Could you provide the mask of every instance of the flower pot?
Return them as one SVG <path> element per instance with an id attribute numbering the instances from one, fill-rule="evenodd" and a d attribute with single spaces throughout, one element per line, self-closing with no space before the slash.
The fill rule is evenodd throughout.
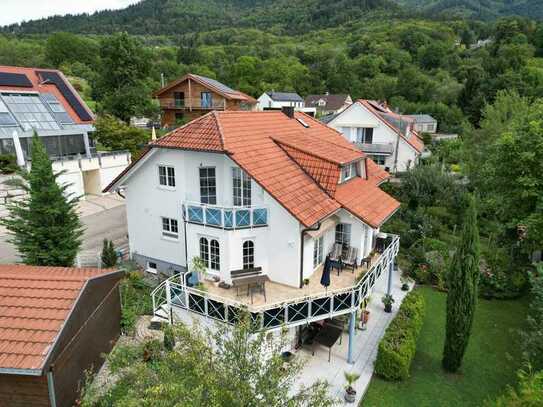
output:
<path id="1" fill-rule="evenodd" d="M 354 403 L 356 399 L 356 391 L 353 389 L 347 389 L 345 392 L 344 397 L 345 401 L 349 403 Z"/>
<path id="2" fill-rule="evenodd" d="M 384 311 L 387 313 L 391 313 L 392 311 L 392 304 L 386 304 L 384 308 Z"/>
<path id="3" fill-rule="evenodd" d="M 409 285 L 407 283 L 403 283 L 401 287 L 401 290 L 404 291 L 408 291 L 409 289 Z"/>

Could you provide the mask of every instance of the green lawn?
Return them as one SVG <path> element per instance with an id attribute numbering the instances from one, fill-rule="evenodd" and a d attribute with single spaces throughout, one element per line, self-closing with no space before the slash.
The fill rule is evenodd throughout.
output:
<path id="1" fill-rule="evenodd" d="M 507 384 L 514 384 L 516 379 L 515 372 L 519 366 L 518 329 L 522 327 L 526 312 L 526 303 L 522 301 L 479 301 L 474 324 L 474 328 L 460 374 L 452 375 L 444 373 L 440 364 L 444 339 L 446 295 L 423 286 L 422 291 L 426 300 L 426 318 L 417 345 L 417 352 L 411 368 L 411 378 L 405 382 L 393 383 L 374 378 L 362 403 L 362 407 L 377 406 L 481 406 L 486 399 L 493 399 L 504 391 Z"/>

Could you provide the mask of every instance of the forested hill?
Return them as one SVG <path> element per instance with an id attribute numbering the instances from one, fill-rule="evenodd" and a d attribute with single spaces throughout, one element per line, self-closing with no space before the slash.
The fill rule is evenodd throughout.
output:
<path id="1" fill-rule="evenodd" d="M 426 17 L 444 17 L 449 18 L 454 17 L 471 18 L 483 20 L 490 20 L 505 16 L 515 15 L 527 17 L 534 19 L 543 19 L 543 0 L 396 0 L 398 4 L 403 6 L 409 10 L 423 13 Z"/>
<path id="2" fill-rule="evenodd" d="M 145 0 L 121 10 L 104 11 L 91 14 L 59 16 L 27 22 L 2 28 L 3 33 L 44 34 L 61 31 L 85 34 L 108 34 L 120 31 L 126 31 L 132 34 L 169 35 L 209 31 L 218 29 L 251 27 L 270 30 L 285 34 L 299 34 L 319 29 L 337 26 L 361 18 L 371 11 L 376 10 L 396 11 L 401 12 L 401 7 L 391 0 L 341 0 L 337 1 L 323 0 Z"/>

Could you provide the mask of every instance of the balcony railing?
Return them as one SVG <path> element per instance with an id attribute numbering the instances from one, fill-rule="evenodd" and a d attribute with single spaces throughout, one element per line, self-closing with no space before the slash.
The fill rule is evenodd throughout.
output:
<path id="1" fill-rule="evenodd" d="M 176 109 L 200 109 L 207 110 L 205 109 L 216 110 L 223 110 L 225 107 L 225 101 L 220 99 L 205 100 L 198 98 L 172 99 L 174 98 L 165 98 L 163 99 L 159 99 L 160 106 L 163 108 Z"/>
<path id="2" fill-rule="evenodd" d="M 256 306 L 226 298 L 187 286 L 183 277 L 176 276 L 162 282 L 152 293 L 153 305 L 155 313 L 167 305 L 170 310 L 178 308 L 201 315 L 208 318 L 231 324 L 237 321 L 241 312 L 248 312 L 254 322 L 258 322 L 263 330 L 277 329 L 286 326 L 290 327 L 309 323 L 313 321 L 319 320 L 353 312 L 359 308 L 361 304 L 371 293 L 374 286 L 383 273 L 387 274 L 392 271 L 394 260 L 399 250 L 399 237 L 395 235 L 388 235 L 389 242 L 382 254 L 375 263 L 371 265 L 368 271 L 354 286 L 325 292 L 320 294 L 303 296 L 286 301 Z"/>
<path id="3" fill-rule="evenodd" d="M 267 226 L 269 221 L 269 212 L 267 208 L 262 206 L 248 207 L 225 207 L 203 204 L 195 202 L 186 202 L 183 208 L 185 220 L 191 223 L 201 224 L 207 226 L 232 230 L 246 228 Z"/>
<path id="4" fill-rule="evenodd" d="M 394 147 L 392 143 L 355 143 L 356 147 L 366 153 L 373 153 L 392 154 L 394 151 Z"/>

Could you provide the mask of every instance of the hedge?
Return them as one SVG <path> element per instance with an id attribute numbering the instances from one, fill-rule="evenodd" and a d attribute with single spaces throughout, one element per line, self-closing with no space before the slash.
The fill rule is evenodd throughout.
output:
<path id="1" fill-rule="evenodd" d="M 422 295 L 416 291 L 412 291 L 406 296 L 401 305 L 395 318 L 390 324 L 385 333 L 379 345 L 378 353 L 375 365 L 375 373 L 384 379 L 393 381 L 398 380 L 406 380 L 409 376 L 409 370 L 416 351 L 416 341 L 420 332 L 423 322 L 425 307 L 425 301 Z"/>

